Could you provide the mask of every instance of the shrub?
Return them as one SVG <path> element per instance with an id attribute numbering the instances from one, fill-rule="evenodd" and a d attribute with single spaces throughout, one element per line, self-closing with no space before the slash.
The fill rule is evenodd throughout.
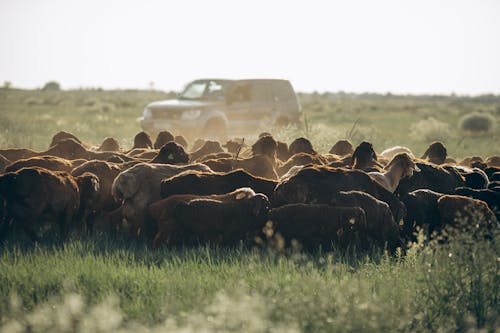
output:
<path id="1" fill-rule="evenodd" d="M 436 119 L 434 117 L 430 117 L 420 121 L 410 126 L 410 137 L 416 140 L 421 141 L 429 142 L 434 141 L 445 141 L 450 135 L 450 125 L 446 123 Z"/>
<path id="2" fill-rule="evenodd" d="M 60 84 L 58 82 L 54 81 L 49 81 L 43 86 L 42 90 L 45 91 L 57 91 L 61 90 Z"/>
<path id="3" fill-rule="evenodd" d="M 494 128 L 495 123 L 495 119 L 490 113 L 484 113 L 474 112 L 464 116 L 460 118 L 459 123 L 459 128 L 463 131 L 474 133 L 489 132 Z"/>

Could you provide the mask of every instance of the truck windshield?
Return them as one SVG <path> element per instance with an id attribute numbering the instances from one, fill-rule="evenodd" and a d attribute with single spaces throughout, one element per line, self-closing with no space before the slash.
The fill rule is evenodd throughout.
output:
<path id="1" fill-rule="evenodd" d="M 223 100 L 224 98 L 223 85 L 216 81 L 197 81 L 189 84 L 185 89 L 179 96 L 180 99 L 199 100 Z"/>

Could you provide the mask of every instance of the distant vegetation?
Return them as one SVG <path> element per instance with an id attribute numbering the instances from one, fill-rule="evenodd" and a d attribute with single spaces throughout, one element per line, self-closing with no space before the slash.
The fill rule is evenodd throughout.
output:
<path id="1" fill-rule="evenodd" d="M 445 96 L 408 96 L 369 94 L 349 94 L 340 92 L 336 93 L 310 94 L 300 93 L 299 97 L 306 119 L 307 126 L 288 128 L 278 134 L 279 139 L 290 141 L 299 136 L 307 136 L 321 152 L 327 152 L 338 139 L 350 139 L 355 145 L 364 140 L 371 141 L 378 151 L 394 145 L 408 146 L 417 154 L 421 154 L 432 140 L 442 140 L 447 147 L 450 156 L 483 155 L 500 154 L 497 145 L 493 144 L 500 141 L 500 134 L 496 126 L 500 118 L 500 96 L 488 95 L 473 97 Z M 122 147 L 130 147 L 134 135 L 141 130 L 137 118 L 141 116 L 145 105 L 151 101 L 176 97 L 174 92 L 128 90 L 108 91 L 97 89 L 64 91 L 60 90 L 21 90 L 0 88 L 0 147 L 27 147 L 39 150 L 46 149 L 53 134 L 61 130 L 69 131 L 85 141 L 97 145 L 106 137 L 112 136 L 118 139 Z"/>

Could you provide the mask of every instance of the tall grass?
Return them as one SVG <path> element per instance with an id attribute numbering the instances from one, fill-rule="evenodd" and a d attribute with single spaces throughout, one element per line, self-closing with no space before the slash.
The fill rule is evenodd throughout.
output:
<path id="1" fill-rule="evenodd" d="M 5 330 L 17 327 L 20 332 L 62 331 L 130 331 L 139 329 L 157 331 L 256 331 L 352 332 L 397 331 L 463 331 L 477 328 L 496 329 L 500 317 L 499 296 L 499 262 L 500 248 L 497 242 L 477 239 L 463 233 L 445 244 L 419 242 L 412 247 L 405 256 L 391 257 L 376 248 L 364 254 L 350 255 L 342 251 L 284 254 L 241 246 L 229 249 L 205 246 L 195 248 L 151 250 L 143 244 L 97 238 L 83 241 L 74 240 L 62 246 L 46 245 L 23 248 L 16 245 L 4 245 L 0 259 L 0 325 Z"/>

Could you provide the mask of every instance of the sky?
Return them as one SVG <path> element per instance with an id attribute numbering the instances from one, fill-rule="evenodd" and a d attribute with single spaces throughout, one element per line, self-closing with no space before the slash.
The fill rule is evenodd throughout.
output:
<path id="1" fill-rule="evenodd" d="M 329 91 L 428 94 L 467 94 L 500 93 L 500 0 L 351 0 L 347 1 L 319 0 L 226 0 L 0 0 L 0 84 L 8 80 L 14 87 L 39 88 L 47 81 L 56 80 L 65 89 L 101 87 L 105 89 L 126 88 L 148 89 L 153 82 L 155 89 L 179 91 L 189 81 L 200 78 L 280 78 L 290 80 L 298 92 Z"/>

